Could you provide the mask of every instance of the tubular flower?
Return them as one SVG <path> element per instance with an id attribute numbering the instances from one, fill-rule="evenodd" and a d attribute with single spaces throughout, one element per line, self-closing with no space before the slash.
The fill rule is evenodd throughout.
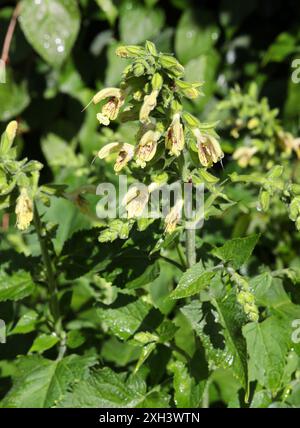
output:
<path id="1" fill-rule="evenodd" d="M 30 199 L 26 188 L 22 188 L 20 192 L 20 194 L 17 200 L 15 211 L 17 218 L 16 225 L 19 230 L 26 230 L 29 226 L 31 222 L 33 219 L 33 203 L 31 199 Z"/>
<path id="2" fill-rule="evenodd" d="M 180 121 L 180 113 L 175 113 L 177 114 L 174 114 L 172 122 L 167 131 L 165 139 L 165 145 L 171 155 L 179 156 L 184 146 L 184 136 L 183 127 Z"/>
<path id="3" fill-rule="evenodd" d="M 299 160 L 300 158 L 300 138 L 296 138 L 290 133 L 281 131 L 278 134 L 279 139 L 283 146 L 286 152 L 289 154 L 294 150 L 297 156 Z"/>
<path id="4" fill-rule="evenodd" d="M 158 89 L 154 89 L 150 94 L 145 96 L 144 99 L 143 104 L 140 110 L 139 118 L 142 123 L 146 123 L 149 122 L 149 116 L 152 110 L 156 107 L 158 94 L 159 94 L 159 90 Z"/>
<path id="5" fill-rule="evenodd" d="M 233 154 L 233 159 L 236 160 L 237 160 L 238 165 L 243 168 L 247 166 L 248 166 L 249 163 L 254 154 L 257 152 L 257 148 L 253 147 L 241 147 L 237 149 L 236 149 Z"/>
<path id="6" fill-rule="evenodd" d="M 206 134 L 202 134 L 198 128 L 195 128 L 193 131 L 197 141 L 198 150 L 198 154 L 200 162 L 204 167 L 209 167 L 212 163 L 216 163 L 223 158 L 224 154 L 217 139 L 210 135 Z"/>
<path id="7" fill-rule="evenodd" d="M 137 145 L 136 154 L 136 160 L 137 164 L 143 168 L 147 165 L 145 164 L 150 161 L 154 156 L 156 152 L 157 146 L 157 142 L 161 135 L 158 131 L 148 130 L 142 137 L 138 146 Z"/>
<path id="8" fill-rule="evenodd" d="M 148 202 L 149 198 L 149 191 L 147 186 L 137 185 L 132 185 L 129 190 L 124 197 L 122 203 L 125 207 L 127 212 L 127 216 L 129 219 L 141 216 Z"/>
<path id="9" fill-rule="evenodd" d="M 133 158 L 134 154 L 134 148 L 131 144 L 115 142 L 116 143 L 110 143 L 104 146 L 98 153 L 98 158 L 103 159 L 113 153 L 118 153 L 118 154 L 114 167 L 115 172 L 120 172 L 124 166 L 126 166 L 129 161 Z"/>
<path id="10" fill-rule="evenodd" d="M 178 223 L 181 217 L 181 213 L 183 205 L 183 200 L 179 199 L 171 209 L 169 213 L 167 215 L 165 219 L 165 233 L 171 234 L 175 230 Z"/>
<path id="11" fill-rule="evenodd" d="M 122 91 L 118 88 L 105 88 L 97 93 L 92 100 L 94 104 L 96 104 L 107 98 L 109 98 L 108 102 L 103 105 L 101 112 L 97 114 L 97 118 L 101 124 L 106 126 L 110 124 L 110 120 L 115 120 L 117 117 L 120 109 L 124 102 L 124 97 Z"/>

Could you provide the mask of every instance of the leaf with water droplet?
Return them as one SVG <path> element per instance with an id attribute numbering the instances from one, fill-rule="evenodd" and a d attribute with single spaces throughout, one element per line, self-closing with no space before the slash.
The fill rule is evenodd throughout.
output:
<path id="1" fill-rule="evenodd" d="M 21 4 L 20 25 L 28 41 L 44 60 L 55 67 L 59 67 L 68 56 L 76 39 L 80 25 L 80 14 L 76 0 L 23 0 Z"/>

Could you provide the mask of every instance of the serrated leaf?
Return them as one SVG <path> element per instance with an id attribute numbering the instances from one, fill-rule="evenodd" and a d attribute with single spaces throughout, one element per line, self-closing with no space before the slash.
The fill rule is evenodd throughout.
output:
<path id="1" fill-rule="evenodd" d="M 21 4 L 21 10 L 20 19 L 21 27 L 28 41 L 39 54 L 51 65 L 56 67 L 61 65 L 69 55 L 77 36 L 80 25 L 80 15 L 78 6 L 76 0 L 43 0 L 39 1 L 31 0 L 23 0 Z"/>
<path id="2" fill-rule="evenodd" d="M 196 408 L 200 407 L 200 401 L 204 390 L 205 382 L 196 383 L 194 378 L 192 378 L 188 371 L 188 370 L 184 363 L 180 361 L 173 361 L 169 366 L 169 368 L 173 373 L 174 398 L 176 406 L 179 408 Z"/>
<path id="3" fill-rule="evenodd" d="M 215 272 L 208 270 L 206 271 L 204 267 L 202 262 L 199 262 L 185 272 L 182 276 L 176 289 L 171 293 L 170 298 L 176 299 L 188 297 L 198 293 L 206 287 L 214 276 Z"/>
<path id="4" fill-rule="evenodd" d="M 111 308 L 107 309 L 98 309 L 98 314 L 101 320 L 109 330 L 119 338 L 125 340 L 132 336 L 136 331 L 139 327 L 149 312 L 152 307 L 148 304 L 141 300 L 135 300 L 135 301 L 128 303 L 114 309 Z"/>
<path id="5" fill-rule="evenodd" d="M 212 254 L 220 259 L 225 262 L 230 262 L 235 269 L 237 269 L 247 262 L 253 251 L 258 241 L 259 235 L 255 234 L 244 238 L 236 238 L 226 242 L 222 247 L 215 248 L 212 252 Z"/>
<path id="6" fill-rule="evenodd" d="M 88 379 L 77 384 L 60 404 L 60 407 L 75 408 L 132 408 L 136 407 L 143 402 L 146 396 L 146 384 L 138 374 L 126 380 L 125 373 L 116 373 L 108 367 L 92 372 Z"/>
<path id="7" fill-rule="evenodd" d="M 87 376 L 89 367 L 95 363 L 95 357 L 70 355 L 61 360 L 52 360 L 41 358 L 43 357 L 35 355 L 21 358 L 18 363 L 18 371 L 13 383 L 12 388 L 1 403 L 1 407 L 16 408 L 42 408 L 54 406 L 56 401 L 62 399 L 70 385 L 75 382 L 78 382 Z"/>
<path id="8" fill-rule="evenodd" d="M 282 380 L 286 364 L 286 359 L 289 348 L 290 339 L 284 322 L 276 317 L 272 316 L 260 323 L 250 323 L 243 327 L 243 333 L 247 343 L 247 348 L 250 359 L 249 366 L 250 379 L 256 379 L 260 384 L 268 389 L 274 394 L 281 388 Z"/>
<path id="9" fill-rule="evenodd" d="M 35 286 L 30 274 L 27 272 L 21 270 L 9 275 L 0 270 L 0 301 L 12 300 L 16 301 L 24 298 L 30 295 L 34 290 Z"/>

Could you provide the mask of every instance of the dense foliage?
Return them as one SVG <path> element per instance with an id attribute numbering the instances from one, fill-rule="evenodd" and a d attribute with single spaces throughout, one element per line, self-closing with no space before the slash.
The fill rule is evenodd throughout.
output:
<path id="1" fill-rule="evenodd" d="M 299 168 L 300 78 L 292 79 L 300 52 L 300 8 L 296 1 L 247 1 L 241 8 L 237 1 L 129 0 L 23 0 L 19 2 L 4 1 L 0 11 L 0 44 L 3 48 L 1 68 L 5 62 L 5 79 L 0 80 L 0 205 L 2 220 L 0 248 L 0 320 L 0 343 L 0 368 L 0 406 L 4 407 L 300 407 L 300 187 Z M 185 201 L 175 204 L 164 219 L 145 218 L 141 215 L 152 193 L 164 185 L 177 182 L 204 186 L 204 223 L 195 233 L 178 214 Z M 123 216 L 113 219 L 99 219 L 97 185 L 106 182 L 118 187 L 120 174 L 126 174 L 129 183 L 143 182 L 143 192 L 132 186 L 122 203 Z"/>

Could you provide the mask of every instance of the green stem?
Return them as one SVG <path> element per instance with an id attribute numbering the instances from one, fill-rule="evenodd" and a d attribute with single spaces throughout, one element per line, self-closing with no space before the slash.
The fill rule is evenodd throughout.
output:
<path id="1" fill-rule="evenodd" d="M 40 246 L 41 250 L 42 259 L 46 270 L 47 281 L 49 290 L 50 298 L 50 310 L 54 320 L 56 327 L 60 320 L 60 314 L 58 296 L 57 298 L 58 290 L 56 280 L 54 273 L 51 259 L 48 250 L 46 241 L 45 236 L 43 236 L 41 220 L 36 206 L 34 203 L 34 217 L 33 217 L 35 228 L 37 233 Z"/>
<path id="2" fill-rule="evenodd" d="M 183 271 L 185 271 L 185 267 L 179 263 L 165 256 L 161 255 L 159 257 L 169 263 L 173 265 L 179 269 Z"/>
<path id="3" fill-rule="evenodd" d="M 186 229 L 186 255 L 188 267 L 189 267 L 193 266 L 196 262 L 196 258 L 195 239 L 195 229 Z"/>

